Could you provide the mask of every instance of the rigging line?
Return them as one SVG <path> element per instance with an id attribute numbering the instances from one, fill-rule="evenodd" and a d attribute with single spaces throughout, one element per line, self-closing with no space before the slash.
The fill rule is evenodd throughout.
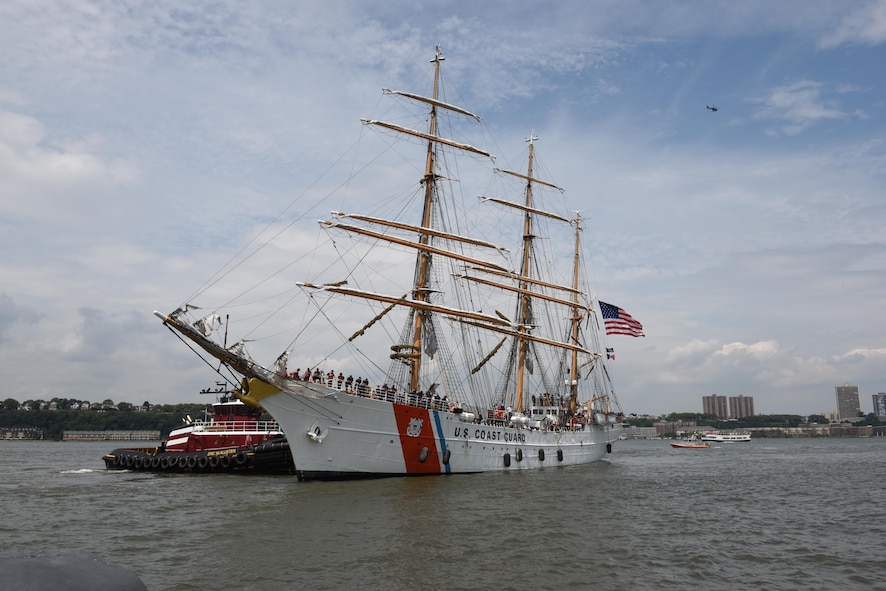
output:
<path id="1" fill-rule="evenodd" d="M 290 298 L 280 305 L 247 333 L 244 338 L 252 335 L 262 326 L 297 298 L 300 292 L 292 294 Z M 292 338 L 286 348 L 286 350 L 290 350 L 305 331 L 310 323 L 303 322 L 300 329 Z M 255 288 L 274 277 L 296 263 L 293 261 L 262 281 L 251 289 Z M 343 261 L 345 260 L 342 256 L 337 243 L 334 239 L 331 239 L 333 247 L 339 254 L 339 259 Z M 349 268 L 346 277 L 352 277 L 352 269 Z M 322 306 L 315 302 L 318 308 L 318 311 L 322 312 Z M 281 331 L 275 334 L 280 334 L 287 331 Z M 308 296 L 313 299 L 313 293 Z M 274 335 L 268 335 L 263 338 L 267 338 Z M 362 257 L 356 266 L 363 260 Z M 240 297 L 250 290 L 242 293 Z M 324 313 L 324 318 L 328 318 Z"/>
<path id="2" fill-rule="evenodd" d="M 237 387 L 239 384 L 236 380 L 226 376 L 220 371 L 220 367 L 216 368 L 214 364 L 204 357 L 204 352 L 195 348 L 192 343 L 192 342 L 186 339 L 179 333 L 169 326 L 166 328 L 171 332 L 190 349 L 207 365 L 226 382 L 233 387 Z M 230 370 L 226 364 L 220 364 Z M 213 362 L 217 359 L 213 357 Z"/>
<path id="3" fill-rule="evenodd" d="M 262 230 L 258 232 L 242 247 L 217 271 L 196 290 L 186 301 L 192 301 L 216 283 L 233 272 L 247 261 L 270 245 L 274 240 L 302 219 L 313 212 L 313 208 L 307 210 L 293 219 L 274 234 L 266 242 L 234 264 L 236 260 L 288 211 L 315 186 L 319 183 L 322 178 L 340 162 L 344 159 L 345 155 L 361 143 L 363 134 L 361 132 L 361 138 L 356 141 L 346 150 L 306 188 L 279 214 L 266 224 Z M 321 206 L 342 188 L 349 185 L 352 178 L 372 165 L 385 153 L 381 152 L 358 169 L 357 173 L 353 173 L 346 179 L 328 191 L 315 207 Z M 220 307 L 224 307 L 257 287 L 257 284 L 234 297 Z M 278 273 L 292 265 L 300 258 L 281 269 Z"/>
<path id="4" fill-rule="evenodd" d="M 264 316 L 264 319 L 243 335 L 244 339 L 251 336 L 259 330 L 259 329 L 273 318 L 282 310 L 298 297 L 299 293 L 293 293 L 287 301 L 279 305 L 275 310 Z M 267 339 L 271 337 L 288 332 L 288 329 L 262 336 L 262 339 Z M 289 350 L 290 348 L 301 333 L 301 330 L 287 346 L 285 350 Z"/>
<path id="5" fill-rule="evenodd" d="M 384 375 L 386 373 L 377 364 L 370 360 L 368 356 L 358 347 L 348 340 L 338 327 L 336 323 L 327 315 L 324 309 L 325 303 L 321 306 L 315 299 L 312 294 L 310 299 L 317 308 L 317 312 L 327 320 L 328 324 L 339 338 L 340 345 L 325 355 L 325 360 L 337 352 L 350 346 L 359 353 L 362 358 L 371 366 L 375 368 L 380 373 Z M 363 364 L 359 364 L 364 368 Z"/>

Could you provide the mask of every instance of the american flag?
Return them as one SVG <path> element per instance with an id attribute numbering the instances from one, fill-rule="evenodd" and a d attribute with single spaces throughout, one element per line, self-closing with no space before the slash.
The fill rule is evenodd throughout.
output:
<path id="1" fill-rule="evenodd" d="M 636 337 L 645 337 L 641 323 L 635 319 L 623 309 L 614 305 L 599 301 L 605 328 L 607 334 L 618 334 Z"/>

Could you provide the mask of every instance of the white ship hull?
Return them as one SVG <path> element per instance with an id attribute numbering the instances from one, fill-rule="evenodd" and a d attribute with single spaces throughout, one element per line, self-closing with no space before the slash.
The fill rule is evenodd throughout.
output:
<path id="1" fill-rule="evenodd" d="M 460 414 L 357 396 L 320 385 L 301 382 L 284 391 L 262 397 L 261 403 L 278 421 L 287 435 L 299 480 L 329 480 L 393 476 L 447 474 L 546 468 L 589 463 L 603 459 L 621 432 L 620 424 L 586 425 L 574 430 L 535 430 L 524 427 L 484 424 L 463 421 Z"/>

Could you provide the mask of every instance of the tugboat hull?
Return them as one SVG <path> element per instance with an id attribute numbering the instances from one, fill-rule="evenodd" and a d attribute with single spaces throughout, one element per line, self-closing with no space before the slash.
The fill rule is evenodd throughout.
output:
<path id="1" fill-rule="evenodd" d="M 102 457 L 108 470 L 131 470 L 155 472 L 188 473 L 235 473 L 258 474 L 294 474 L 295 470 L 289 446 L 285 437 L 267 440 L 247 448 L 239 448 L 235 447 L 195 452 L 179 452 L 165 451 L 161 447 L 145 448 L 118 448 Z"/>

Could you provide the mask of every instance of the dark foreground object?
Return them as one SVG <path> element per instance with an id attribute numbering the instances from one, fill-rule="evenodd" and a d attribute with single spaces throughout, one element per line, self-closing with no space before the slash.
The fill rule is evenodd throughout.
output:
<path id="1" fill-rule="evenodd" d="M 130 570 L 107 562 L 99 556 L 84 551 L 67 549 L 41 549 L 37 550 L 9 550 L 0 552 L 0 585 L 4 591 L 147 591 L 145 584 Z"/>

